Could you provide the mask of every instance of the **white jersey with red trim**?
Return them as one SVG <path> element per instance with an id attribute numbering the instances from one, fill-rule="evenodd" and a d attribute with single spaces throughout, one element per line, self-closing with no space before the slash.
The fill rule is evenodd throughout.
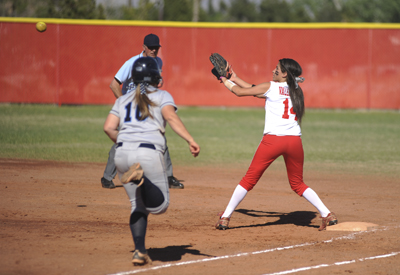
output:
<path id="1" fill-rule="evenodd" d="M 290 97 L 289 92 L 289 88 L 286 82 L 278 82 L 270 81 L 271 85 L 268 91 L 263 95 L 266 96 L 265 109 L 265 121 L 264 134 L 267 134 L 281 136 L 301 136 L 301 129 L 297 121 L 297 117 L 293 110 L 293 106 Z"/>

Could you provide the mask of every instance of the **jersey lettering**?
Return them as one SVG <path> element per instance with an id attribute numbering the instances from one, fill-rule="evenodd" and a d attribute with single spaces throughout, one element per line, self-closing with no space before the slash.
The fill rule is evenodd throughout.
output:
<path id="1" fill-rule="evenodd" d="M 286 87 L 279 87 L 279 93 L 280 95 L 289 96 L 289 89 Z"/>
<path id="2" fill-rule="evenodd" d="M 131 120 L 131 110 L 132 102 L 128 103 L 125 107 L 126 111 L 126 115 L 125 117 L 124 122 L 130 122 Z"/>
<path id="3" fill-rule="evenodd" d="M 283 101 L 284 107 L 284 112 L 282 116 L 283 119 L 289 119 L 289 111 L 288 113 L 289 107 L 289 101 L 287 98 Z M 290 114 L 296 115 L 296 113 L 295 113 L 293 108 L 294 107 L 290 108 Z M 297 116 L 295 116 L 295 120 L 297 121 Z"/>
<path id="4" fill-rule="evenodd" d="M 125 107 L 126 111 L 126 115 L 124 119 L 124 122 L 131 122 L 132 120 L 131 114 L 132 102 L 129 102 Z M 138 106 L 136 106 L 135 117 L 137 121 L 142 121 L 144 120 L 140 119 L 141 113 L 139 110 Z"/>

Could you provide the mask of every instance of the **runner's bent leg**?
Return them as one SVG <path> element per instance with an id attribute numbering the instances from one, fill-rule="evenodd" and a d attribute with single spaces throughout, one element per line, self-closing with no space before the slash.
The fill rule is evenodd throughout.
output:
<path id="1" fill-rule="evenodd" d="M 131 231 L 135 246 L 135 250 L 139 250 L 139 252 L 144 253 L 148 253 L 146 252 L 145 243 L 145 238 L 147 226 L 147 219 L 148 215 L 145 214 L 140 212 L 133 212 L 130 217 L 130 221 L 129 223 Z"/>

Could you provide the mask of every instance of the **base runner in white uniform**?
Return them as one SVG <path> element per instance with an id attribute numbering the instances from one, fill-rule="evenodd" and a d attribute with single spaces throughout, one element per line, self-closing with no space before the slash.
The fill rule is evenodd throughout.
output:
<path id="1" fill-rule="evenodd" d="M 169 188 L 165 164 L 163 155 L 166 148 L 164 136 L 166 121 L 178 135 L 188 142 L 190 151 L 194 157 L 198 156 L 200 148 L 186 129 L 176 112 L 177 108 L 172 97 L 167 91 L 156 88 L 161 79 L 159 68 L 155 60 L 150 57 L 143 57 L 136 60 L 132 67 L 132 77 L 137 89 L 118 98 L 108 116 L 104 125 L 104 131 L 117 145 L 114 161 L 121 181 L 131 202 L 130 226 L 135 246 L 132 262 L 136 265 L 151 263 L 145 247 L 145 238 L 148 214 L 162 214 L 167 210 L 169 203 Z"/>
<path id="2" fill-rule="evenodd" d="M 322 224 L 319 228 L 320 231 L 326 229 L 326 226 L 337 224 L 337 219 L 335 214 L 330 212 L 315 192 L 303 182 L 303 173 L 304 155 L 301 138 L 301 130 L 300 125 L 304 112 L 304 100 L 303 91 L 297 82 L 303 82 L 305 78 L 301 78 L 302 70 L 301 66 L 293 59 L 281 59 L 273 71 L 273 81 L 259 84 L 260 85 L 252 85 L 241 79 L 233 72 L 232 76 L 229 80 L 223 77 L 221 79 L 227 88 L 237 96 L 253 96 L 266 99 L 265 104 L 265 119 L 264 134 L 246 174 L 237 186 L 225 211 L 219 214 L 219 219 L 215 227 L 218 229 L 224 229 L 228 228 L 230 218 L 234 210 L 244 198 L 248 191 L 252 190 L 271 163 L 277 158 L 282 155 L 286 165 L 288 178 L 292 190 L 309 201 L 320 213 L 322 220 Z"/>

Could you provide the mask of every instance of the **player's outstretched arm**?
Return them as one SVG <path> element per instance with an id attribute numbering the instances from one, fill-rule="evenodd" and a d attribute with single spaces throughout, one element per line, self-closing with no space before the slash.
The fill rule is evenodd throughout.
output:
<path id="1" fill-rule="evenodd" d="M 199 155 L 200 151 L 200 146 L 195 142 L 193 138 L 187 130 L 183 123 L 175 111 L 175 107 L 171 105 L 166 105 L 168 106 L 163 107 L 161 111 L 164 118 L 169 124 L 173 131 L 177 133 L 180 137 L 187 141 L 189 146 L 189 149 L 193 156 L 196 157 Z"/>
<path id="2" fill-rule="evenodd" d="M 250 87 L 242 87 L 238 85 L 234 82 L 223 77 L 221 77 L 221 80 L 228 89 L 238 97 L 249 96 L 264 97 L 263 94 L 267 91 L 268 91 L 270 87 L 270 83 L 268 82 L 259 84 L 255 86 L 250 85 Z"/>
<path id="3" fill-rule="evenodd" d="M 119 119 L 120 118 L 115 115 L 111 114 L 109 114 L 104 124 L 103 129 L 104 131 L 114 143 L 116 142 L 119 131 L 118 132 Z"/>

